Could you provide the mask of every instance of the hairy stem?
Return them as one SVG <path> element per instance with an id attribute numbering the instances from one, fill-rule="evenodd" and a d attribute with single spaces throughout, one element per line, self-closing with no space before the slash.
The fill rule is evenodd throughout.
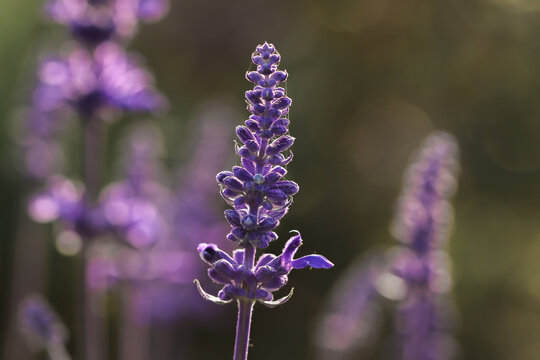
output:
<path id="1" fill-rule="evenodd" d="M 233 360 L 247 360 L 249 343 L 252 313 L 254 304 L 254 301 L 247 299 L 238 299 L 238 317 L 236 333 L 236 339 L 235 343 L 234 356 Z"/>

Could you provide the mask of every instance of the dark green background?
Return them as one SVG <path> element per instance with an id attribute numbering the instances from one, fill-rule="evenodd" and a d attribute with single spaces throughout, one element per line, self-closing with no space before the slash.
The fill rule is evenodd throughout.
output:
<path id="1" fill-rule="evenodd" d="M 388 231 L 403 172 L 412 151 L 432 129 L 444 129 L 454 134 L 460 143 L 462 169 L 455 204 L 455 229 L 448 247 L 454 263 L 455 298 L 460 315 L 457 335 L 463 359 L 537 360 L 540 352 L 540 129 L 540 5 L 535 0 L 449 0 L 247 1 L 173 0 L 171 12 L 162 22 L 143 26 L 129 48 L 144 55 L 161 91 L 171 100 L 170 116 L 158 121 L 166 132 L 171 161 L 188 158 L 193 114 L 198 105 L 210 98 L 229 96 L 240 112 L 244 109 L 243 93 L 250 85 L 244 78 L 254 46 L 266 40 L 275 44 L 282 55 L 282 67 L 289 71 L 288 94 L 293 100 L 291 111 L 291 134 L 297 138 L 294 148 L 295 159 L 289 167 L 290 175 L 302 188 L 279 230 L 282 242 L 289 229 L 301 229 L 305 242 L 303 252 L 321 252 L 337 264 L 331 271 L 299 271 L 291 276 L 296 292 L 290 304 L 275 310 L 255 308 L 251 359 L 313 359 L 311 340 L 317 312 L 322 309 L 331 284 L 357 256 L 373 246 L 388 246 L 394 243 Z M 7 337 L 14 241 L 20 234 L 16 226 L 24 209 L 25 185 L 16 169 L 13 113 L 26 102 L 38 52 L 59 45 L 64 37 L 61 29 L 40 18 L 40 0 L 3 0 L 0 5 L 0 154 L 0 340 Z M 200 352 L 193 359 L 228 359 L 232 349 L 235 311 L 231 305 L 230 316 L 219 325 L 221 332 L 208 331 L 194 340 Z M 49 270 L 66 281 L 50 280 L 45 290 L 64 318 L 70 319 L 72 278 L 64 273 L 71 261 L 50 251 Z M 269 249 L 277 252 L 283 245 L 279 241 Z"/>

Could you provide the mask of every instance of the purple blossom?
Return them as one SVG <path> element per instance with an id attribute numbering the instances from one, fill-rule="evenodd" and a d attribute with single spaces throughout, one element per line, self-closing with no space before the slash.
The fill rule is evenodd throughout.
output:
<path id="1" fill-rule="evenodd" d="M 292 295 L 292 290 L 287 296 L 276 301 L 273 300 L 272 292 L 277 291 L 287 283 L 289 274 L 292 269 L 302 269 L 308 266 L 315 268 L 329 269 L 334 265 L 321 255 L 309 255 L 296 259 L 292 258 L 302 243 L 302 237 L 298 234 L 290 238 L 279 256 L 266 253 L 261 255 L 253 268 L 247 268 L 244 263 L 245 249 L 239 249 L 235 250 L 232 257 L 213 244 L 201 243 L 198 248 L 201 259 L 211 266 L 208 272 L 209 277 L 215 282 L 224 285 L 217 298 L 205 293 L 199 286 L 199 290 L 204 298 L 219 303 L 227 303 L 239 298 L 244 298 L 260 302 L 269 307 L 273 307 L 285 303 Z"/>
<path id="2" fill-rule="evenodd" d="M 124 38 L 134 35 L 139 20 L 148 21 L 157 21 L 168 11 L 168 0 L 51 0 L 46 5 L 46 11 L 51 18 L 60 23 L 69 27 L 75 38 L 84 43 L 93 46 L 97 45 L 113 38 Z"/>
<path id="3" fill-rule="evenodd" d="M 31 198 L 28 208 L 28 212 L 30 216 L 35 222 L 46 223 L 60 220 L 67 228 L 71 229 L 83 237 L 95 236 L 106 231 L 107 227 L 99 207 L 89 205 L 85 195 L 85 191 L 83 186 L 59 175 L 50 177 L 45 187 Z"/>
<path id="4" fill-rule="evenodd" d="M 164 104 L 164 98 L 154 90 L 152 78 L 149 73 L 138 66 L 132 57 L 127 55 L 119 45 L 112 43 L 103 43 L 91 53 L 81 48 L 72 49 L 66 56 L 52 57 L 42 62 L 39 72 L 41 84 L 36 91 L 36 99 L 42 110 L 49 111 L 68 105 L 72 106 L 82 117 L 89 118 L 102 114 L 107 110 L 152 111 L 160 109 Z"/>
<path id="5" fill-rule="evenodd" d="M 286 173 L 285 167 L 292 159 L 292 153 L 284 156 L 295 140 L 287 134 L 289 121 L 287 117 L 291 100 L 286 96 L 284 88 L 277 86 L 287 80 L 287 73 L 276 69 L 281 58 L 273 45 L 266 43 L 258 46 L 251 57 L 258 71 L 247 72 L 246 78 L 255 84 L 254 89 L 245 93 L 251 115 L 244 125 L 236 127 L 236 133 L 242 144 L 235 147 L 243 166 L 236 166 L 230 171 L 220 172 L 217 176 L 222 196 L 233 209 L 225 210 L 225 217 L 233 229 L 226 238 L 237 242 L 241 248 L 234 251 L 232 257 L 214 244 L 201 243 L 198 248 L 201 259 L 209 265 L 208 275 L 215 282 L 223 286 L 217 297 L 204 291 L 196 279 L 196 285 L 203 298 L 219 304 L 225 304 L 236 300 L 238 305 L 238 317 L 234 360 L 247 360 L 252 311 L 255 301 L 271 307 L 283 304 L 291 298 L 293 290 L 286 296 L 274 301 L 273 292 L 283 287 L 287 283 L 290 270 L 308 267 L 329 269 L 334 265 L 322 255 L 308 255 L 295 260 L 294 255 L 302 243 L 300 234 L 291 237 L 280 255 L 262 254 L 256 262 L 255 254 L 257 248 L 266 248 L 270 241 L 277 239 L 277 235 L 273 230 L 279 225 L 279 221 L 287 212 L 293 196 L 300 189 L 296 183 L 282 179 Z"/>
<path id="6" fill-rule="evenodd" d="M 451 221 L 451 207 L 448 202 L 455 190 L 458 148 L 453 137 L 445 133 L 436 133 L 427 138 L 405 178 L 404 190 L 399 201 L 394 228 L 395 237 L 405 245 L 394 261 L 393 268 L 394 273 L 404 280 L 407 289 L 404 297 L 399 306 L 396 322 L 396 327 L 400 337 L 399 358 L 403 360 L 444 360 L 452 357 L 452 351 L 448 347 L 450 340 L 444 295 L 450 288 L 450 277 L 447 257 L 444 251 L 444 247 Z"/>
<path id="7" fill-rule="evenodd" d="M 226 234 L 223 221 L 219 219 L 219 210 L 205 197 L 210 196 L 209 186 L 215 189 L 215 182 L 205 180 L 224 163 L 223 154 L 224 136 L 218 132 L 220 127 L 215 123 L 214 112 L 211 119 L 201 118 L 203 131 L 199 137 L 194 157 L 185 172 L 193 177 L 183 177 L 183 181 L 176 194 L 158 182 L 164 175 L 158 160 L 164 150 L 160 133 L 154 127 L 140 126 L 131 131 L 122 148 L 123 179 L 110 185 L 102 192 L 98 202 L 111 231 L 129 247 L 117 242 L 98 245 L 98 250 L 91 258 L 87 272 L 93 290 L 100 291 L 120 283 L 129 285 L 129 304 L 132 317 L 142 324 L 172 322 L 181 317 L 196 317 L 213 313 L 194 296 L 191 285 L 193 279 L 201 273 L 201 264 L 196 254 L 189 250 L 196 239 L 213 239 Z M 224 114 L 224 108 L 220 107 L 220 117 Z"/>

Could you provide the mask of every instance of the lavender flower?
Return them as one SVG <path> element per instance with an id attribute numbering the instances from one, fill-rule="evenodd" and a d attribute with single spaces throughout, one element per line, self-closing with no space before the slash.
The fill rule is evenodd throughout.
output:
<path id="1" fill-rule="evenodd" d="M 399 358 L 403 360 L 440 360 L 452 358 L 451 353 L 447 347 L 451 343 L 445 319 L 444 295 L 450 288 L 450 277 L 444 247 L 451 221 L 451 207 L 448 202 L 455 190 L 455 178 L 457 171 L 457 146 L 453 137 L 445 133 L 436 133 L 428 137 L 406 176 L 404 189 L 398 204 L 398 209 L 394 226 L 394 232 L 397 239 L 404 243 L 404 247 L 394 263 L 394 272 L 403 279 L 407 287 L 406 294 L 399 307 L 396 325 L 401 344 Z"/>
<path id="2" fill-rule="evenodd" d="M 65 57 L 52 57 L 44 61 L 40 68 L 39 73 L 41 84 L 36 92 L 36 96 L 41 108 L 49 111 L 69 105 L 75 108 L 82 117 L 89 118 L 102 115 L 105 110 L 154 111 L 164 106 L 164 98 L 154 90 L 150 74 L 138 66 L 133 59 L 125 53 L 121 47 L 113 43 L 104 43 L 91 53 L 81 48 L 75 48 Z"/>
<path id="3" fill-rule="evenodd" d="M 19 309 L 19 326 L 21 332 L 32 347 L 37 350 L 46 349 L 52 360 L 68 360 L 69 356 L 65 350 L 65 343 L 68 338 L 68 331 L 49 304 L 40 296 L 36 295 L 30 295 L 21 301 Z"/>
<path id="4" fill-rule="evenodd" d="M 160 19 L 168 10 L 168 0 L 50 0 L 46 6 L 46 10 L 50 17 L 59 23 L 69 26 L 73 36 L 80 41 L 91 46 L 97 45 L 113 38 L 125 38 L 133 35 L 136 29 L 138 20 L 151 21 Z"/>
<path id="5" fill-rule="evenodd" d="M 327 259 L 320 255 L 309 255 L 296 259 L 292 259 L 302 242 L 299 232 L 287 242 L 280 256 L 266 253 L 260 256 L 256 264 L 250 269 L 246 269 L 245 262 L 246 252 L 244 248 L 235 250 L 232 257 L 213 244 L 201 243 L 198 248 L 201 259 L 211 266 L 208 275 L 214 282 L 225 285 L 219 293 L 217 298 L 203 292 L 202 296 L 219 304 L 230 302 L 234 299 L 244 298 L 260 302 L 269 307 L 280 305 L 287 301 L 292 295 L 292 291 L 285 297 L 274 302 L 272 292 L 276 291 L 287 283 L 289 274 L 292 269 L 301 269 L 309 266 L 313 268 L 329 268 L 333 266 Z"/>
<path id="6" fill-rule="evenodd" d="M 232 172 L 226 171 L 217 174 L 217 180 L 221 187 L 221 195 L 234 209 L 225 210 L 225 216 L 233 229 L 226 238 L 237 242 L 242 249 L 235 250 L 232 257 L 213 244 L 200 243 L 198 250 L 203 261 L 210 265 L 209 276 L 214 282 L 224 285 L 217 297 L 203 291 L 197 279 L 196 284 L 203 298 L 219 304 L 224 304 L 236 300 L 239 308 L 234 360 L 247 359 L 252 309 L 255 301 L 271 307 L 285 303 L 292 295 L 292 291 L 282 299 L 274 300 L 272 293 L 285 285 L 291 269 L 301 269 L 309 266 L 313 268 L 329 268 L 334 265 L 322 255 L 309 255 L 294 260 L 294 255 L 303 242 L 299 233 L 288 241 L 280 255 L 264 254 L 255 262 L 256 247 L 264 248 L 277 237 L 274 230 L 288 210 L 292 196 L 299 191 L 298 184 L 282 179 L 286 172 L 285 166 L 292 160 L 292 154 L 286 156 L 282 153 L 290 148 L 295 139 L 287 134 L 289 121 L 287 117 L 291 100 L 285 95 L 285 89 L 277 86 L 288 78 L 287 72 L 276 70 L 281 58 L 273 45 L 266 43 L 258 46 L 251 57 L 258 71 L 247 72 L 246 78 L 255 84 L 254 89 L 246 92 L 249 110 L 252 114 L 243 126 L 237 126 L 236 133 L 243 145 L 237 146 L 236 151 L 242 160 L 242 166 L 234 166 Z"/>

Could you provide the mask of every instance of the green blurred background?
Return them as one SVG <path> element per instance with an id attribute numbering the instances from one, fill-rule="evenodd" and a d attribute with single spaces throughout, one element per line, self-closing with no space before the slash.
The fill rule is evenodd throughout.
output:
<path id="1" fill-rule="evenodd" d="M 282 240 L 290 229 L 300 229 L 305 240 L 304 251 L 323 253 L 337 265 L 330 271 L 293 273 L 294 299 L 286 306 L 271 310 L 258 306 L 255 311 L 250 359 L 313 359 L 312 337 L 318 314 L 323 308 L 331 285 L 354 259 L 370 248 L 395 244 L 388 230 L 407 161 L 424 136 L 436 128 L 454 133 L 460 143 L 462 169 L 455 201 L 455 227 L 449 248 L 453 261 L 454 295 L 459 313 L 457 336 L 462 359 L 537 360 L 540 353 L 540 103 L 540 0 L 438 0 L 252 1 L 171 0 L 171 13 L 160 23 L 144 25 L 129 49 L 143 54 L 155 75 L 158 87 L 170 100 L 170 115 L 158 120 L 165 131 L 171 162 L 188 158 L 194 110 L 207 99 L 227 96 L 239 111 L 244 110 L 243 93 L 250 87 L 243 75 L 250 65 L 250 55 L 256 45 L 266 40 L 275 44 L 283 58 L 281 66 L 289 71 L 288 94 L 293 100 L 291 111 L 291 134 L 297 138 L 294 148 L 295 159 L 289 167 L 290 175 L 302 188 L 278 232 Z M 27 101 L 38 53 L 55 46 L 65 38 L 61 28 L 45 22 L 40 12 L 41 0 L 2 0 L 0 4 L 0 235 L 0 355 L 8 344 L 10 304 L 16 240 L 23 232 L 18 224 L 23 216 L 27 189 L 17 168 L 16 144 L 13 135 L 13 113 Z M 29 252 L 27 263 L 32 264 L 32 251 L 46 251 L 49 256 L 41 271 L 49 274 L 47 282 L 35 287 L 44 291 L 69 325 L 73 306 L 71 260 L 55 253 L 50 242 L 38 237 Z M 218 331 L 205 330 L 196 335 L 193 359 L 228 358 L 232 351 L 235 309 L 231 306 Z M 32 289 L 35 273 L 28 273 L 24 282 Z M 269 249 L 278 252 L 283 242 L 278 242 Z M 108 141 L 115 142 L 113 130 Z"/>

